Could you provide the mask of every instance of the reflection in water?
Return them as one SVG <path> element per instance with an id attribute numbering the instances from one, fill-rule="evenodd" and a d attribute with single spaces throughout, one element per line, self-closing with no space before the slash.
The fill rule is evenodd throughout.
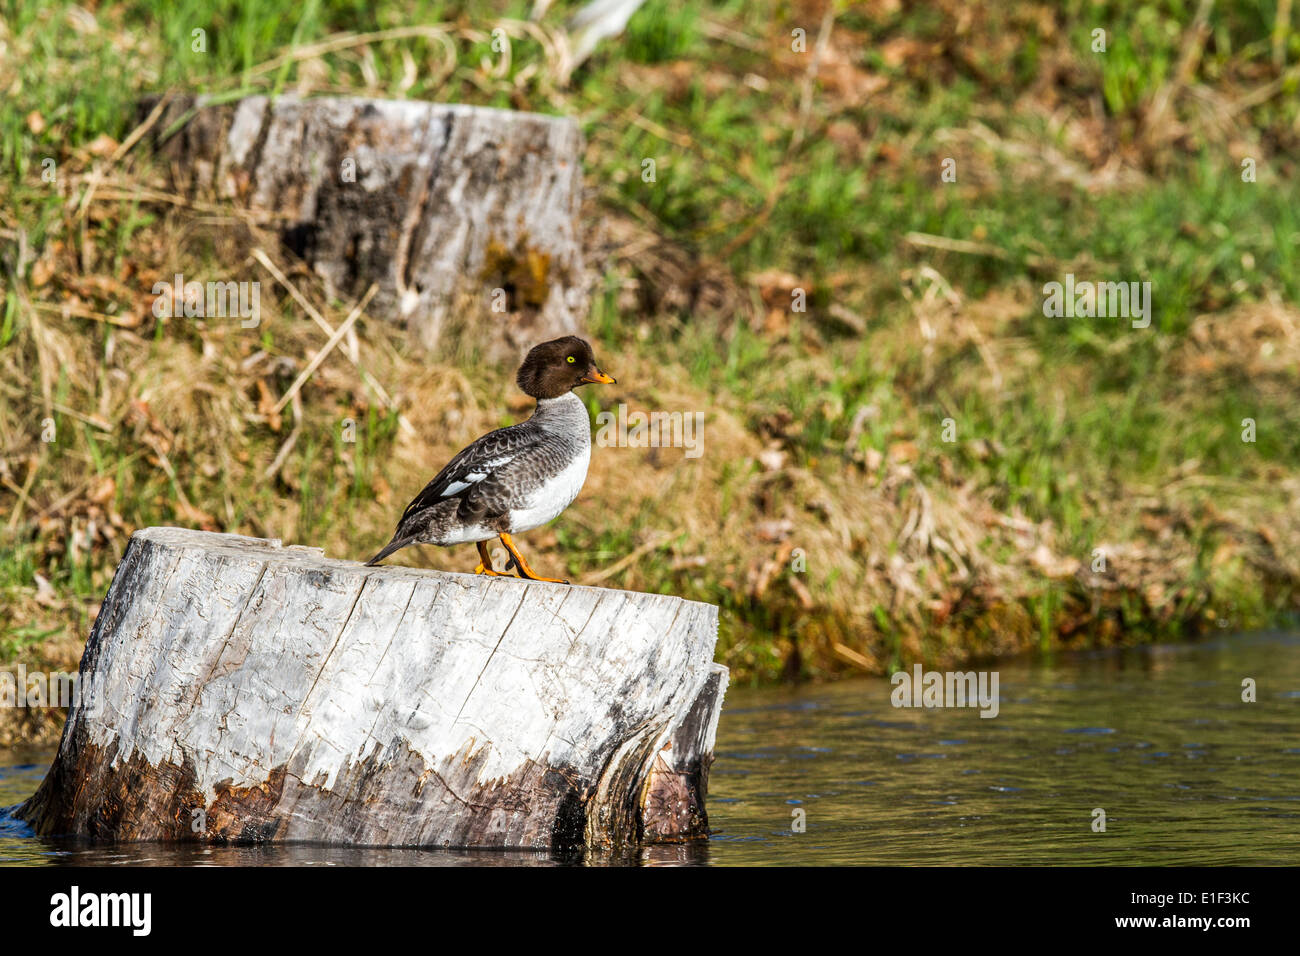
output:
<path id="1" fill-rule="evenodd" d="M 36 838 L 17 822 L 0 820 L 0 864 L 392 865 L 1127 864 L 1294 864 L 1300 860 L 1300 636 L 1250 635 L 1197 644 L 1078 654 L 998 666 L 1001 696 L 999 717 L 982 720 L 975 709 L 894 709 L 886 680 L 865 679 L 808 687 L 731 690 L 726 698 L 710 785 L 709 811 L 715 837 L 707 844 L 645 848 L 621 854 L 562 854 L 509 851 L 406 850 L 308 846 L 199 848 L 156 845 L 102 845 Z M 0 807 L 21 801 L 39 785 L 51 754 L 0 754 Z M 1257 703 L 1241 701 L 1242 679 L 1257 681 Z M 1094 809 L 1105 810 L 1106 832 L 1093 832 Z M 791 829 L 802 817 L 804 833 Z"/>

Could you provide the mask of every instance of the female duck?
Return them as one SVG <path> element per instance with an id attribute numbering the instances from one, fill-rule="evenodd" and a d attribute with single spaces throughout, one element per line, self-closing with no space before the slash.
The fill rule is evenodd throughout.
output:
<path id="1" fill-rule="evenodd" d="M 389 544 L 366 563 L 371 567 L 399 549 L 415 542 L 443 546 L 476 542 L 481 561 L 474 573 L 504 575 L 493 568 L 485 543 L 498 536 L 511 557 L 506 569 L 517 568 L 520 577 L 532 580 L 569 583 L 535 574 L 510 538 L 553 520 L 575 499 L 585 480 L 592 449 L 588 411 L 572 389 L 588 383 L 614 384 L 616 380 L 598 369 L 587 341 L 571 335 L 534 346 L 518 370 L 517 382 L 522 391 L 536 399 L 535 413 L 527 421 L 488 433 L 460 452 L 408 505 Z"/>

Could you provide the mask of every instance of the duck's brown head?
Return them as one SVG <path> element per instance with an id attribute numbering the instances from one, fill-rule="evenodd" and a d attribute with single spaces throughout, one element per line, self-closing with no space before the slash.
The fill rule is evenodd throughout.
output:
<path id="1" fill-rule="evenodd" d="M 518 370 L 517 382 L 522 391 L 537 399 L 558 398 L 582 384 L 614 384 L 617 380 L 598 369 L 588 342 L 575 336 L 566 336 L 534 346 Z"/>

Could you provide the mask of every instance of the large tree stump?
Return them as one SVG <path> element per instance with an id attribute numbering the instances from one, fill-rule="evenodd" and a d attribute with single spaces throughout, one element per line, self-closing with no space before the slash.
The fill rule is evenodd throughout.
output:
<path id="1" fill-rule="evenodd" d="M 330 97 L 303 99 L 288 94 L 274 99 L 256 95 L 234 103 L 206 104 L 205 99 L 185 96 L 170 100 L 154 129 L 161 135 L 195 109 L 179 131 L 162 142 L 159 152 L 169 165 L 175 189 L 208 192 L 278 216 L 285 241 L 313 267 L 336 297 L 357 300 L 373 281 L 380 287 L 369 312 L 405 324 L 425 347 L 435 345 L 453 318 L 475 326 L 475 341 L 513 353 L 538 341 L 579 332 L 589 304 L 580 228 L 582 135 L 573 119 L 451 104 Z M 142 102 L 141 113 L 152 110 L 158 97 Z"/>
<path id="2" fill-rule="evenodd" d="M 688 840 L 707 835 L 704 795 L 727 670 L 714 662 L 716 607 L 669 596 L 391 567 L 370 568 L 276 541 L 153 527 L 134 534 L 87 643 L 80 679 L 93 690 L 71 709 L 56 760 L 39 790 L 17 813 L 39 831 L 124 840 L 233 842 L 306 841 L 368 845 L 558 848 Z"/>

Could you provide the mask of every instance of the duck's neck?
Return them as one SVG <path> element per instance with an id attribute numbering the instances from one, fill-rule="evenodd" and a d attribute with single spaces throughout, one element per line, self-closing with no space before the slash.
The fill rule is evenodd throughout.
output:
<path id="1" fill-rule="evenodd" d="M 589 417 L 586 407 L 574 392 L 570 391 L 557 398 L 538 399 L 534 413 L 531 420 L 549 430 L 589 434 Z"/>

